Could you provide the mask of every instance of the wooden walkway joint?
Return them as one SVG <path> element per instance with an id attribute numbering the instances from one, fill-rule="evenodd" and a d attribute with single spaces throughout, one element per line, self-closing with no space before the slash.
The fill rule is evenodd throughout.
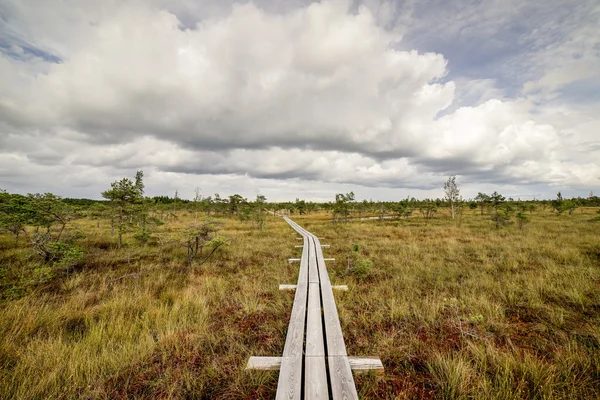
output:
<path id="1" fill-rule="evenodd" d="M 323 258 L 322 247 L 318 238 L 287 217 L 283 218 L 298 234 L 302 235 L 302 257 L 298 259 L 289 259 L 288 262 L 300 261 L 299 277 L 297 285 L 280 285 L 280 290 L 295 290 L 295 296 L 282 357 L 252 357 L 248 360 L 247 369 L 270 370 L 280 370 L 276 399 L 359 399 L 351 371 L 383 370 L 383 366 L 379 358 L 367 357 L 348 357 L 333 294 L 333 289 L 348 290 L 346 285 L 332 286 L 326 268 L 325 261 L 330 259 Z"/>

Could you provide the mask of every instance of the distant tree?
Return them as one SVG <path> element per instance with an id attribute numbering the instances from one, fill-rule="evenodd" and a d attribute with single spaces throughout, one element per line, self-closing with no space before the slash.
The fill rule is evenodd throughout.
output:
<path id="1" fill-rule="evenodd" d="M 437 205 L 435 202 L 428 199 L 425 199 L 425 200 L 421 202 L 419 209 L 421 213 L 428 222 L 438 210 Z"/>
<path id="2" fill-rule="evenodd" d="M 188 267 L 192 265 L 196 259 L 200 258 L 199 263 L 200 265 L 207 261 L 217 250 L 228 243 L 226 239 L 216 235 L 220 228 L 220 224 L 210 219 L 205 219 L 202 223 L 191 225 L 176 233 L 174 237 L 170 236 L 166 240 L 174 240 L 186 249 L 187 256 L 186 261 Z M 203 254 L 205 249 L 207 249 L 207 253 Z"/>
<path id="3" fill-rule="evenodd" d="M 172 212 L 173 218 L 176 218 L 176 209 L 178 198 L 178 190 L 176 190 L 174 195 L 173 204 L 173 210 Z"/>
<path id="4" fill-rule="evenodd" d="M 511 206 L 504 204 L 505 200 L 505 197 L 495 191 L 490 197 L 490 203 L 493 211 L 490 219 L 495 222 L 496 230 L 501 226 L 508 224 L 513 210 Z"/>
<path id="5" fill-rule="evenodd" d="M 307 205 L 305 200 L 301 200 L 298 198 L 296 198 L 295 203 L 295 208 L 301 216 L 307 213 Z"/>
<path id="6" fill-rule="evenodd" d="M 456 201 L 454 206 L 455 208 L 455 213 L 458 217 L 458 221 L 457 223 L 459 227 L 462 225 L 462 219 L 465 207 L 465 202 L 462 197 L 463 196 L 459 196 L 458 200 Z"/>
<path id="7" fill-rule="evenodd" d="M 394 206 L 394 210 L 395 216 L 398 219 L 403 218 L 407 218 L 411 215 L 412 215 L 413 210 L 411 207 L 411 202 L 410 198 L 407 197 L 406 199 L 399 202 Z"/>
<path id="8" fill-rule="evenodd" d="M 458 188 L 456 181 L 456 176 L 452 174 L 444 184 L 445 197 L 448 201 L 450 205 L 452 219 L 456 218 L 455 217 L 455 205 L 460 199 L 460 191 Z"/>
<path id="9" fill-rule="evenodd" d="M 137 240 L 143 244 L 146 244 L 151 238 L 153 233 L 157 227 L 163 225 L 164 223 L 161 219 L 150 215 L 150 206 L 152 203 L 152 199 L 148 198 L 141 198 L 133 207 L 137 222 L 137 229 L 133 236 Z"/>
<path id="10" fill-rule="evenodd" d="M 519 211 L 516 215 L 517 222 L 519 229 L 521 229 L 522 230 L 526 224 L 530 221 L 528 216 L 526 215 L 524 211 Z"/>
<path id="11" fill-rule="evenodd" d="M 475 198 L 475 199 L 479 204 L 481 212 L 481 216 L 482 215 L 484 214 L 484 210 L 489 203 L 490 201 L 490 196 L 484 193 L 480 192 L 479 192 Z"/>
<path id="12" fill-rule="evenodd" d="M 254 221 L 257 229 L 261 231 L 264 227 L 265 221 L 265 215 L 264 210 L 266 203 L 266 196 L 259 194 L 257 194 L 254 206 Z"/>
<path id="13" fill-rule="evenodd" d="M 29 194 L 28 196 L 31 203 L 31 223 L 37 227 L 41 226 L 46 228 L 48 234 L 52 225 L 58 225 L 58 230 L 53 238 L 56 242 L 60 241 L 62 235 L 68 223 L 75 218 L 77 215 L 74 209 L 65 203 L 57 196 L 51 193 L 43 194 Z"/>
<path id="14" fill-rule="evenodd" d="M 143 171 L 136 172 L 135 182 L 127 178 L 116 181 L 111 184 L 111 189 L 101 193 L 102 197 L 110 201 L 110 204 L 113 208 L 112 219 L 117 223 L 118 237 L 118 248 L 121 249 L 122 245 L 122 236 L 125 232 L 128 224 L 128 217 L 132 215 L 135 210 L 134 205 L 142 201 L 144 192 L 143 175 Z"/>
<path id="15" fill-rule="evenodd" d="M 559 193 L 558 191 L 556 199 L 551 202 L 552 206 L 558 214 L 562 214 L 564 211 L 564 200 L 560 191 Z"/>
<path id="16" fill-rule="evenodd" d="M 201 201 L 201 205 L 202 209 L 206 215 L 210 216 L 215 204 L 214 200 L 213 200 L 212 196 L 206 196 L 208 197 L 204 197 Z"/>
<path id="17" fill-rule="evenodd" d="M 196 187 L 194 191 L 195 195 L 193 200 L 194 204 L 194 213 L 195 211 L 194 221 L 196 224 L 198 216 L 201 202 L 202 199 L 200 187 Z"/>
<path id="18" fill-rule="evenodd" d="M 355 196 L 353 192 L 343 194 L 342 193 L 336 194 L 336 201 L 333 210 L 334 222 L 347 222 L 349 218 L 350 214 L 350 203 L 355 200 Z"/>
<path id="19" fill-rule="evenodd" d="M 387 215 L 388 213 L 388 206 L 385 202 L 380 202 L 376 204 L 376 213 L 380 223 L 381 222 L 382 222 Z"/>
<path id="20" fill-rule="evenodd" d="M 31 219 L 33 211 L 30 200 L 25 196 L 18 194 L 11 194 L 3 190 L 0 190 L 0 228 L 9 232 L 15 237 L 15 243 L 18 244 L 19 238 L 22 233 L 27 234 L 25 228 Z"/>
<path id="21" fill-rule="evenodd" d="M 362 219 L 363 215 L 367 212 L 368 208 L 368 204 L 367 200 L 363 200 L 362 202 L 358 202 L 356 205 L 356 210 L 358 214 L 359 219 Z"/>
<path id="22" fill-rule="evenodd" d="M 241 205 L 242 205 L 248 202 L 245 198 L 238 194 L 234 194 L 234 195 L 229 196 L 229 212 L 232 216 L 235 214 L 239 212 Z"/>
<path id="23" fill-rule="evenodd" d="M 221 198 L 219 193 L 215 193 L 214 196 L 214 205 L 215 213 L 218 214 L 225 214 L 228 202 L 227 199 L 225 199 Z"/>

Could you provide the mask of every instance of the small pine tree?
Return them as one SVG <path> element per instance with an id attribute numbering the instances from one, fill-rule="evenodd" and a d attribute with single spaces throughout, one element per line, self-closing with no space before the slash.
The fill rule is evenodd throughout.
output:
<path id="1" fill-rule="evenodd" d="M 530 220 L 528 216 L 526 215 L 524 211 L 520 211 L 516 214 L 517 224 L 520 230 L 523 230 L 524 226 L 530 222 Z"/>

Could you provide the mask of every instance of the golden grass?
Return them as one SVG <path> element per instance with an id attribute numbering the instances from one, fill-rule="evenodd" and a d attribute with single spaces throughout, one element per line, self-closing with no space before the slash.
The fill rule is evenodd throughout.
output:
<path id="1" fill-rule="evenodd" d="M 326 213 L 291 217 L 332 246 L 324 254 L 337 260 L 327 266 L 333 284 L 348 284 L 351 290 L 335 294 L 349 355 L 381 357 L 386 373 L 355 375 L 361 398 L 522 399 L 583 399 L 600 398 L 600 254 L 599 223 L 588 222 L 596 210 L 583 209 L 568 217 L 537 212 L 522 232 L 515 226 L 495 230 L 491 221 L 475 212 L 466 212 L 460 228 L 443 212 L 428 223 L 419 215 L 398 221 L 357 221 L 341 225 L 331 224 Z M 14 249 L 9 237 L 0 238 L 0 280 L 21 282 L 27 289 L 25 297 L 5 301 L 0 306 L 0 398 L 36 399 L 43 398 L 196 398 L 235 399 L 274 398 L 278 373 L 243 371 L 250 355 L 276 356 L 282 353 L 293 294 L 278 291 L 279 283 L 296 283 L 297 266 L 287 264 L 285 259 L 299 255 L 294 233 L 281 218 L 269 217 L 264 232 L 253 231 L 251 224 L 223 218 L 222 235 L 232 240 L 231 245 L 208 263 L 186 269 L 184 248 L 137 245 L 131 240 L 121 252 L 114 250 L 106 222 L 79 220 L 76 227 L 88 235 L 82 242 L 87 252 L 85 262 L 68 276 L 59 276 L 42 284 L 25 286 L 26 271 L 39 267 L 24 244 Z M 352 244 L 359 244 L 359 256 L 374 263 L 365 279 L 347 270 L 346 258 L 353 253 Z M 177 231 L 194 217 L 181 212 L 178 221 L 166 223 L 161 229 Z M 112 280 L 133 273 L 135 277 Z"/>

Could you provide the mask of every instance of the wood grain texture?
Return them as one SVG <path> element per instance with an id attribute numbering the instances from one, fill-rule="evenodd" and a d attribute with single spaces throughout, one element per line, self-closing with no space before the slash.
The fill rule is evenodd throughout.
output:
<path id="1" fill-rule="evenodd" d="M 314 357 L 306 356 L 305 361 L 305 382 L 304 387 L 305 399 L 321 399 L 325 400 L 329 398 L 326 370 L 325 358 L 321 356 L 319 357 Z"/>
<path id="2" fill-rule="evenodd" d="M 279 290 L 289 290 L 291 291 L 296 290 L 297 285 L 293 284 L 280 284 L 279 286 Z"/>
<path id="3" fill-rule="evenodd" d="M 382 372 L 384 369 L 383 365 L 380 359 L 376 357 L 348 357 L 348 359 L 351 369 L 356 372 L 365 371 L 370 371 L 374 370 L 377 371 Z"/>
<path id="4" fill-rule="evenodd" d="M 347 285 L 333 285 L 332 288 L 334 290 L 348 291 L 349 289 Z M 281 284 L 280 286 L 280 291 L 281 289 Z"/>
<path id="5" fill-rule="evenodd" d="M 297 285 L 293 306 L 285 342 L 283 354 L 284 357 L 289 357 L 302 356 L 303 352 L 303 347 L 305 327 L 306 308 L 306 304 L 308 292 L 308 286 L 305 282 Z"/>
<path id="6" fill-rule="evenodd" d="M 304 246 L 301 257 L 300 264 L 299 274 L 298 279 L 298 283 L 308 283 L 308 253 L 309 255 L 308 248 L 308 238 L 304 238 Z"/>
<path id="7" fill-rule="evenodd" d="M 322 253 L 317 246 L 317 257 L 318 261 L 321 286 L 321 291 L 324 323 L 325 327 L 325 335 L 327 343 L 328 352 L 328 356 L 347 356 L 347 354 L 335 301 L 331 284 L 327 273 L 325 261 L 323 259 Z"/>
<path id="8" fill-rule="evenodd" d="M 254 356 L 249 358 L 246 368 L 248 370 L 279 370 L 281 366 L 282 361 L 282 357 L 270 357 Z"/>
<path id="9" fill-rule="evenodd" d="M 320 298 L 320 291 L 318 283 L 309 283 L 308 305 L 306 329 L 306 339 L 305 356 L 325 356 L 324 341 L 322 325 L 322 320 Z"/>
<path id="10" fill-rule="evenodd" d="M 331 381 L 331 392 L 333 400 L 344 399 L 358 399 L 358 396 L 348 359 L 348 357 L 330 357 L 328 359 L 329 372 Z"/>
<path id="11" fill-rule="evenodd" d="M 317 262 L 316 249 L 313 238 L 309 238 L 309 254 L 308 258 L 309 268 L 309 283 L 315 283 L 319 284 L 320 280 Z"/>
<path id="12" fill-rule="evenodd" d="M 283 357 L 280 370 L 276 395 L 276 400 L 300 400 L 302 392 L 302 356 L 295 357 Z"/>

